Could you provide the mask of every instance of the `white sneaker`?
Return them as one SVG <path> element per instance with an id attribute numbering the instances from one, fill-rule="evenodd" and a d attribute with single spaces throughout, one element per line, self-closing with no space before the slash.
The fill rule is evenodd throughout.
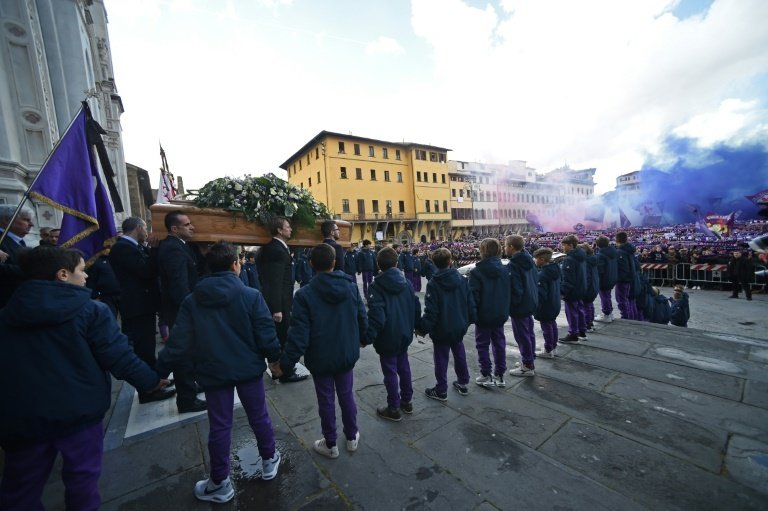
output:
<path id="1" fill-rule="evenodd" d="M 534 369 L 526 367 L 526 366 L 521 364 L 521 365 L 509 371 L 510 375 L 522 377 L 534 376 L 535 374 Z"/>
<path id="2" fill-rule="evenodd" d="M 613 320 L 613 315 L 611 314 L 607 315 L 603 314 L 599 317 L 594 319 L 596 320 L 595 321 L 603 323 L 611 323 Z"/>
<path id="3" fill-rule="evenodd" d="M 503 375 L 498 375 L 493 377 L 494 385 L 497 387 L 501 388 L 505 388 L 506 386 L 505 380 Z"/>
<path id="4" fill-rule="evenodd" d="M 277 449 L 271 459 L 262 459 L 262 480 L 271 480 L 275 478 L 278 472 L 279 466 L 281 459 L 281 453 Z"/>
<path id="5" fill-rule="evenodd" d="M 476 377 L 475 382 L 478 385 L 484 387 L 493 387 L 494 385 L 494 381 L 492 376 L 485 376 L 481 375 L 481 376 Z"/>
<path id="6" fill-rule="evenodd" d="M 352 440 L 347 440 L 346 443 L 346 447 L 349 452 L 353 452 L 357 450 L 358 448 L 360 436 L 359 430 L 355 436 L 356 437 Z"/>
<path id="7" fill-rule="evenodd" d="M 195 486 L 194 493 L 197 499 L 205 501 L 220 503 L 225 503 L 231 500 L 234 496 L 235 492 L 229 477 L 228 477 L 217 485 L 210 478 L 205 480 L 198 481 Z"/>
<path id="8" fill-rule="evenodd" d="M 551 350 L 553 351 L 548 352 L 544 350 L 538 351 L 536 353 L 537 358 L 555 359 L 556 355 L 556 349 Z"/>
<path id="9" fill-rule="evenodd" d="M 327 447 L 325 439 L 321 439 L 316 441 L 315 440 L 313 447 L 316 452 L 330 459 L 334 459 L 339 457 L 339 453 L 338 446 Z"/>

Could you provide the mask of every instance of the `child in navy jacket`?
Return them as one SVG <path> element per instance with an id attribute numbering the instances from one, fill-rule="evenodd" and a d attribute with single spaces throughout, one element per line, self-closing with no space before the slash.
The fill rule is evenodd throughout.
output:
<path id="1" fill-rule="evenodd" d="M 510 312 L 513 334 L 518 346 L 522 362 L 508 374 L 515 376 L 534 376 L 535 342 L 535 335 L 533 329 L 533 315 L 536 311 L 538 306 L 538 272 L 531 256 L 525 251 L 523 236 L 513 235 L 505 238 L 505 247 L 507 255 L 510 256 L 509 268 L 511 296 L 510 303 Z"/>
<path id="2" fill-rule="evenodd" d="M 316 273 L 308 285 L 298 290 L 294 296 L 291 321 L 286 344 L 280 361 L 283 372 L 295 366 L 302 354 L 306 366 L 312 375 L 317 397 L 323 438 L 315 441 L 313 447 L 316 452 L 328 458 L 338 458 L 335 406 L 334 392 L 338 396 L 347 451 L 357 451 L 360 436 L 356 422 L 357 408 L 354 398 L 353 379 L 353 369 L 359 357 L 361 343 L 365 340 L 368 324 L 365 306 L 356 285 L 341 271 L 334 271 L 335 251 L 330 245 L 322 243 L 312 249 L 309 261 Z"/>
<path id="3" fill-rule="evenodd" d="M 463 397 L 468 394 L 467 384 L 469 380 L 469 374 L 463 342 L 463 338 L 470 324 L 474 322 L 476 313 L 474 301 L 467 282 L 452 266 L 452 255 L 447 248 L 439 248 L 433 252 L 432 257 L 438 271 L 428 283 L 426 289 L 424 312 L 417 331 L 421 335 L 429 334 L 433 341 L 436 385 L 425 390 L 427 397 L 442 401 L 447 401 L 447 371 L 449 354 L 453 354 L 454 364 L 457 380 L 453 382 L 453 386 Z"/>
<path id="4" fill-rule="evenodd" d="M 107 306 L 91 299 L 91 292 L 86 286 L 85 264 L 80 251 L 49 246 L 40 246 L 18 256 L 20 271 L 26 279 L 14 292 L 0 314 L 0 444 L 5 452 L 3 476 L 0 486 L 0 508 L 11 510 L 42 509 L 40 497 L 58 454 L 62 452 L 66 509 L 94 510 L 100 507 L 98 483 L 102 468 L 103 436 L 102 420 L 111 403 L 111 375 L 127 381 L 144 394 L 169 385 L 136 356 Z"/>
<path id="5" fill-rule="evenodd" d="M 478 385 L 486 387 L 496 386 L 505 387 L 504 376 L 506 369 L 506 341 L 503 328 L 509 314 L 510 290 L 509 273 L 500 260 L 501 245 L 495 237 L 482 240 L 479 247 L 481 258 L 469 275 L 469 284 L 477 309 L 477 318 L 475 332 L 475 338 L 481 374 L 475 381 Z M 492 344 L 495 366 L 493 373 L 489 349 Z"/>
<path id="6" fill-rule="evenodd" d="M 407 351 L 412 341 L 415 327 L 421 315 L 421 304 L 411 285 L 400 270 L 396 268 L 398 256 L 394 249 L 388 247 L 380 250 L 377 256 L 378 267 L 383 271 L 374 280 L 369 288 L 368 333 L 364 344 L 373 343 L 374 348 L 379 355 L 387 396 L 387 406 L 377 409 L 378 416 L 393 421 L 401 421 L 401 412 L 410 414 L 413 410 L 412 404 L 413 390 Z"/>
<path id="7" fill-rule="evenodd" d="M 687 327 L 687 323 L 690 317 L 689 302 L 689 298 L 688 294 L 684 292 L 684 287 L 681 285 L 676 285 L 674 288 L 672 297 L 669 299 L 670 303 L 670 321 L 672 325 L 683 327 Z"/>
<path id="8" fill-rule="evenodd" d="M 208 404 L 209 430 L 208 446 L 211 463 L 210 478 L 196 483 L 195 495 L 199 500 L 223 503 L 234 498 L 234 490 L 229 476 L 234 394 L 236 390 L 258 443 L 258 448 L 262 461 L 262 479 L 270 480 L 277 476 L 281 455 L 276 449 L 273 428 L 267 409 L 263 377 L 266 366 L 264 359 L 268 359 L 273 376 L 280 376 L 279 360 L 280 348 L 272 316 L 260 291 L 245 286 L 238 277 L 241 267 L 235 247 L 228 243 L 215 243 L 205 255 L 207 265 L 211 273 L 199 281 L 191 293 L 182 302 L 177 319 L 165 349 L 159 354 L 157 367 L 161 374 L 176 370 L 194 371 L 198 382 L 203 386 Z"/>
<path id="9" fill-rule="evenodd" d="M 597 321 L 608 323 L 613 322 L 613 306 L 611 296 L 611 292 L 616 284 L 618 276 L 618 270 L 617 253 L 615 248 L 610 246 L 608 238 L 604 236 L 600 236 L 596 239 L 599 285 L 599 294 L 601 302 L 601 307 L 602 315 Z"/>
<path id="10" fill-rule="evenodd" d="M 556 319 L 561 311 L 561 274 L 559 264 L 551 262 L 553 251 L 548 248 L 540 248 L 534 252 L 534 258 L 536 265 L 539 269 L 538 284 L 539 302 L 534 318 L 539 321 L 544 337 L 544 350 L 536 354 L 543 358 L 554 358 L 556 354 L 558 335 Z"/>
<path id="11" fill-rule="evenodd" d="M 561 291 L 565 306 L 565 310 L 568 327 L 568 334 L 563 338 L 559 340 L 567 343 L 578 343 L 581 338 L 586 340 L 586 321 L 581 306 L 581 301 L 585 298 L 587 291 L 586 254 L 578 245 L 578 239 L 573 235 L 568 235 L 561 240 L 561 246 L 566 256 L 561 263 L 561 272 L 562 276 Z"/>
<path id="12" fill-rule="evenodd" d="M 587 288 L 585 296 L 581 304 L 581 312 L 585 319 L 587 331 L 594 331 L 594 326 L 595 312 L 594 305 L 594 301 L 597 297 L 599 292 L 599 282 L 598 261 L 591 246 L 587 243 L 583 243 L 579 246 L 585 253 L 585 264 L 587 283 Z"/>

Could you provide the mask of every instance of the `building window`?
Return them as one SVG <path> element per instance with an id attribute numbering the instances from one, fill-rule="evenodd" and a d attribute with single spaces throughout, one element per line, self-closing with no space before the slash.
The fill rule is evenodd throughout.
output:
<path id="1" fill-rule="evenodd" d="M 371 169 L 370 172 L 370 177 L 371 181 L 376 181 L 376 171 L 375 169 Z"/>
<path id="2" fill-rule="evenodd" d="M 439 162 L 441 163 L 445 163 L 446 161 L 446 154 L 444 153 L 439 153 Z"/>
<path id="3" fill-rule="evenodd" d="M 386 200 L 386 214 L 388 218 L 391 218 L 392 212 L 392 201 L 390 200 Z"/>
<path id="4" fill-rule="evenodd" d="M 464 197 L 464 189 L 460 189 L 459 191 L 459 195 L 460 197 Z"/>
<path id="5" fill-rule="evenodd" d="M 350 211 L 349 204 L 349 200 L 347 199 L 342 199 L 342 212 L 345 213 L 349 213 Z"/>
<path id="6" fill-rule="evenodd" d="M 310 155 L 308 152 L 307 157 L 307 163 L 309 166 L 310 162 Z"/>
<path id="7" fill-rule="evenodd" d="M 390 171 L 386 170 L 384 172 L 384 180 L 385 182 L 389 182 L 390 180 Z"/>
<path id="8" fill-rule="evenodd" d="M 377 200 L 372 200 L 372 212 L 374 213 L 378 213 L 379 211 L 379 201 Z"/>
<path id="9" fill-rule="evenodd" d="M 416 174 L 417 178 L 417 182 L 421 182 L 421 172 L 419 171 L 418 170 Z"/>
<path id="10" fill-rule="evenodd" d="M 362 169 L 360 168 L 356 168 L 356 179 L 358 180 L 362 180 Z"/>
<path id="11" fill-rule="evenodd" d="M 359 199 L 357 200 L 358 206 L 358 214 L 364 216 L 365 214 L 365 203 L 364 199 Z"/>
<path id="12" fill-rule="evenodd" d="M 361 153 L 360 152 L 360 145 L 356 143 L 353 147 L 354 151 L 354 155 L 358 155 L 358 157 Z"/>
<path id="13" fill-rule="evenodd" d="M 443 212 L 447 212 L 448 210 L 448 201 L 444 200 L 443 201 Z"/>
<path id="14" fill-rule="evenodd" d="M 309 178 L 308 179 L 308 187 L 311 187 L 312 185 L 311 177 Z"/>
<path id="15" fill-rule="evenodd" d="M 398 171 L 397 174 L 397 181 L 398 183 L 402 183 L 403 181 L 402 172 Z"/>
<path id="16" fill-rule="evenodd" d="M 347 179 L 347 172 L 346 167 L 341 167 L 340 170 L 340 178 L 343 179 Z"/>
<path id="17" fill-rule="evenodd" d="M 429 200 L 425 200 L 425 204 L 426 212 L 430 212 L 430 202 Z"/>
<path id="18" fill-rule="evenodd" d="M 368 147 L 368 153 L 369 157 L 375 157 L 374 145 L 373 147 L 372 145 Z"/>
<path id="19" fill-rule="evenodd" d="M 446 184 L 446 178 L 445 174 L 441 174 L 442 183 L 445 184 Z"/>
<path id="20" fill-rule="evenodd" d="M 438 157 L 436 152 L 430 152 L 429 154 L 429 158 L 431 162 L 436 162 L 438 161 Z"/>
<path id="21" fill-rule="evenodd" d="M 418 160 L 422 160 L 426 161 L 426 151 L 422 150 L 415 150 L 415 159 Z"/>
<path id="22" fill-rule="evenodd" d="M 322 182 L 321 181 L 320 173 L 318 170 L 317 175 L 317 182 L 318 184 Z"/>
<path id="23" fill-rule="evenodd" d="M 456 189 L 452 189 L 451 191 L 452 195 L 452 197 L 454 197 L 455 199 L 456 195 Z"/>
<path id="24" fill-rule="evenodd" d="M 384 159 L 388 159 L 388 148 L 382 148 L 382 158 Z"/>
<path id="25" fill-rule="evenodd" d="M 400 150 L 395 150 L 395 159 L 397 160 L 401 160 L 401 154 Z"/>
<path id="26" fill-rule="evenodd" d="M 319 147 L 316 147 L 315 152 L 315 158 L 316 160 L 319 159 Z"/>
<path id="27" fill-rule="evenodd" d="M 403 200 L 399 201 L 399 213 L 405 213 L 405 204 Z"/>
<path id="28" fill-rule="evenodd" d="M 434 208 L 435 212 L 439 212 L 439 200 L 434 200 Z"/>
<path id="29" fill-rule="evenodd" d="M 305 188 L 304 187 L 303 182 L 301 182 L 300 185 L 301 189 Z"/>
<path id="30" fill-rule="evenodd" d="M 437 183 L 437 174 L 435 173 L 432 174 L 433 178 L 433 183 Z"/>
<path id="31" fill-rule="evenodd" d="M 344 142 L 340 142 L 338 143 L 339 151 L 337 151 L 341 154 L 344 154 L 345 152 L 345 146 Z"/>
<path id="32" fill-rule="evenodd" d="M 302 164 L 301 160 L 298 161 L 299 165 L 299 170 L 303 169 L 302 168 Z"/>

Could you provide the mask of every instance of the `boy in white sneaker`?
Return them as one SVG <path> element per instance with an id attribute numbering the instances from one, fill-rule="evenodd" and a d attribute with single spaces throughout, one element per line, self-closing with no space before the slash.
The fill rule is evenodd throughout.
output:
<path id="1" fill-rule="evenodd" d="M 537 352 L 537 356 L 544 358 L 555 358 L 558 336 L 556 319 L 561 309 L 561 300 L 560 289 L 561 275 L 559 265 L 550 261 L 554 252 L 548 248 L 540 248 L 533 253 L 534 260 L 539 270 L 538 283 L 538 306 L 533 318 L 539 321 L 544 336 L 544 351 Z"/>
<path id="2" fill-rule="evenodd" d="M 200 280 L 192 292 L 183 301 L 176 321 L 164 350 L 158 355 L 157 370 L 162 375 L 174 370 L 194 370 L 198 381 L 204 389 L 208 406 L 207 411 L 210 424 L 208 442 L 211 468 L 210 477 L 197 483 L 193 492 L 199 500 L 222 503 L 234 498 L 234 489 L 229 477 L 234 395 L 235 388 L 258 443 L 258 448 L 262 461 L 262 480 L 272 480 L 277 475 L 281 454 L 276 449 L 272 425 L 267 409 L 263 378 L 266 367 L 265 358 L 269 360 L 273 376 L 280 376 L 279 358 L 280 348 L 272 316 L 259 290 L 245 286 L 239 276 L 241 269 L 237 250 L 230 243 L 215 243 L 205 256 L 211 274 Z"/>
<path id="3" fill-rule="evenodd" d="M 476 384 L 486 388 L 496 386 L 505 387 L 504 375 L 506 371 L 506 341 L 504 333 L 504 325 L 508 318 L 511 291 L 509 277 L 509 273 L 500 260 L 501 250 L 501 243 L 493 237 L 482 240 L 479 247 L 481 258 L 469 275 L 469 285 L 473 295 L 477 310 L 477 318 L 475 330 L 475 339 L 481 374 L 475 380 Z M 492 345 L 495 368 L 491 366 L 490 349 Z"/>
<path id="4" fill-rule="evenodd" d="M 356 284 L 350 281 L 347 275 L 340 270 L 334 271 L 335 251 L 329 244 L 321 243 L 313 248 L 310 254 L 310 263 L 316 273 L 310 283 L 297 291 L 294 297 L 291 322 L 280 364 L 284 371 L 295 366 L 302 354 L 306 366 L 312 375 L 316 393 L 323 437 L 313 443 L 313 450 L 328 458 L 338 458 L 336 423 L 336 395 L 342 414 L 343 429 L 348 451 L 357 451 L 360 435 L 356 421 L 357 409 L 354 397 L 353 380 L 353 369 L 359 357 L 361 342 L 365 340 L 368 324 L 365 306 Z"/>

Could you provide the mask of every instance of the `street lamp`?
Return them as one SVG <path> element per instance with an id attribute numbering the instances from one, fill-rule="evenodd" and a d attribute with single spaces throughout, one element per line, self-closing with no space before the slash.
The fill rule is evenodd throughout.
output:
<path id="1" fill-rule="evenodd" d="M 465 183 L 464 188 L 467 192 L 468 196 L 471 202 L 471 210 L 472 230 L 470 234 L 474 234 L 475 227 L 474 202 L 475 198 L 474 189 L 474 176 L 469 176 L 464 179 L 469 179 Z"/>

